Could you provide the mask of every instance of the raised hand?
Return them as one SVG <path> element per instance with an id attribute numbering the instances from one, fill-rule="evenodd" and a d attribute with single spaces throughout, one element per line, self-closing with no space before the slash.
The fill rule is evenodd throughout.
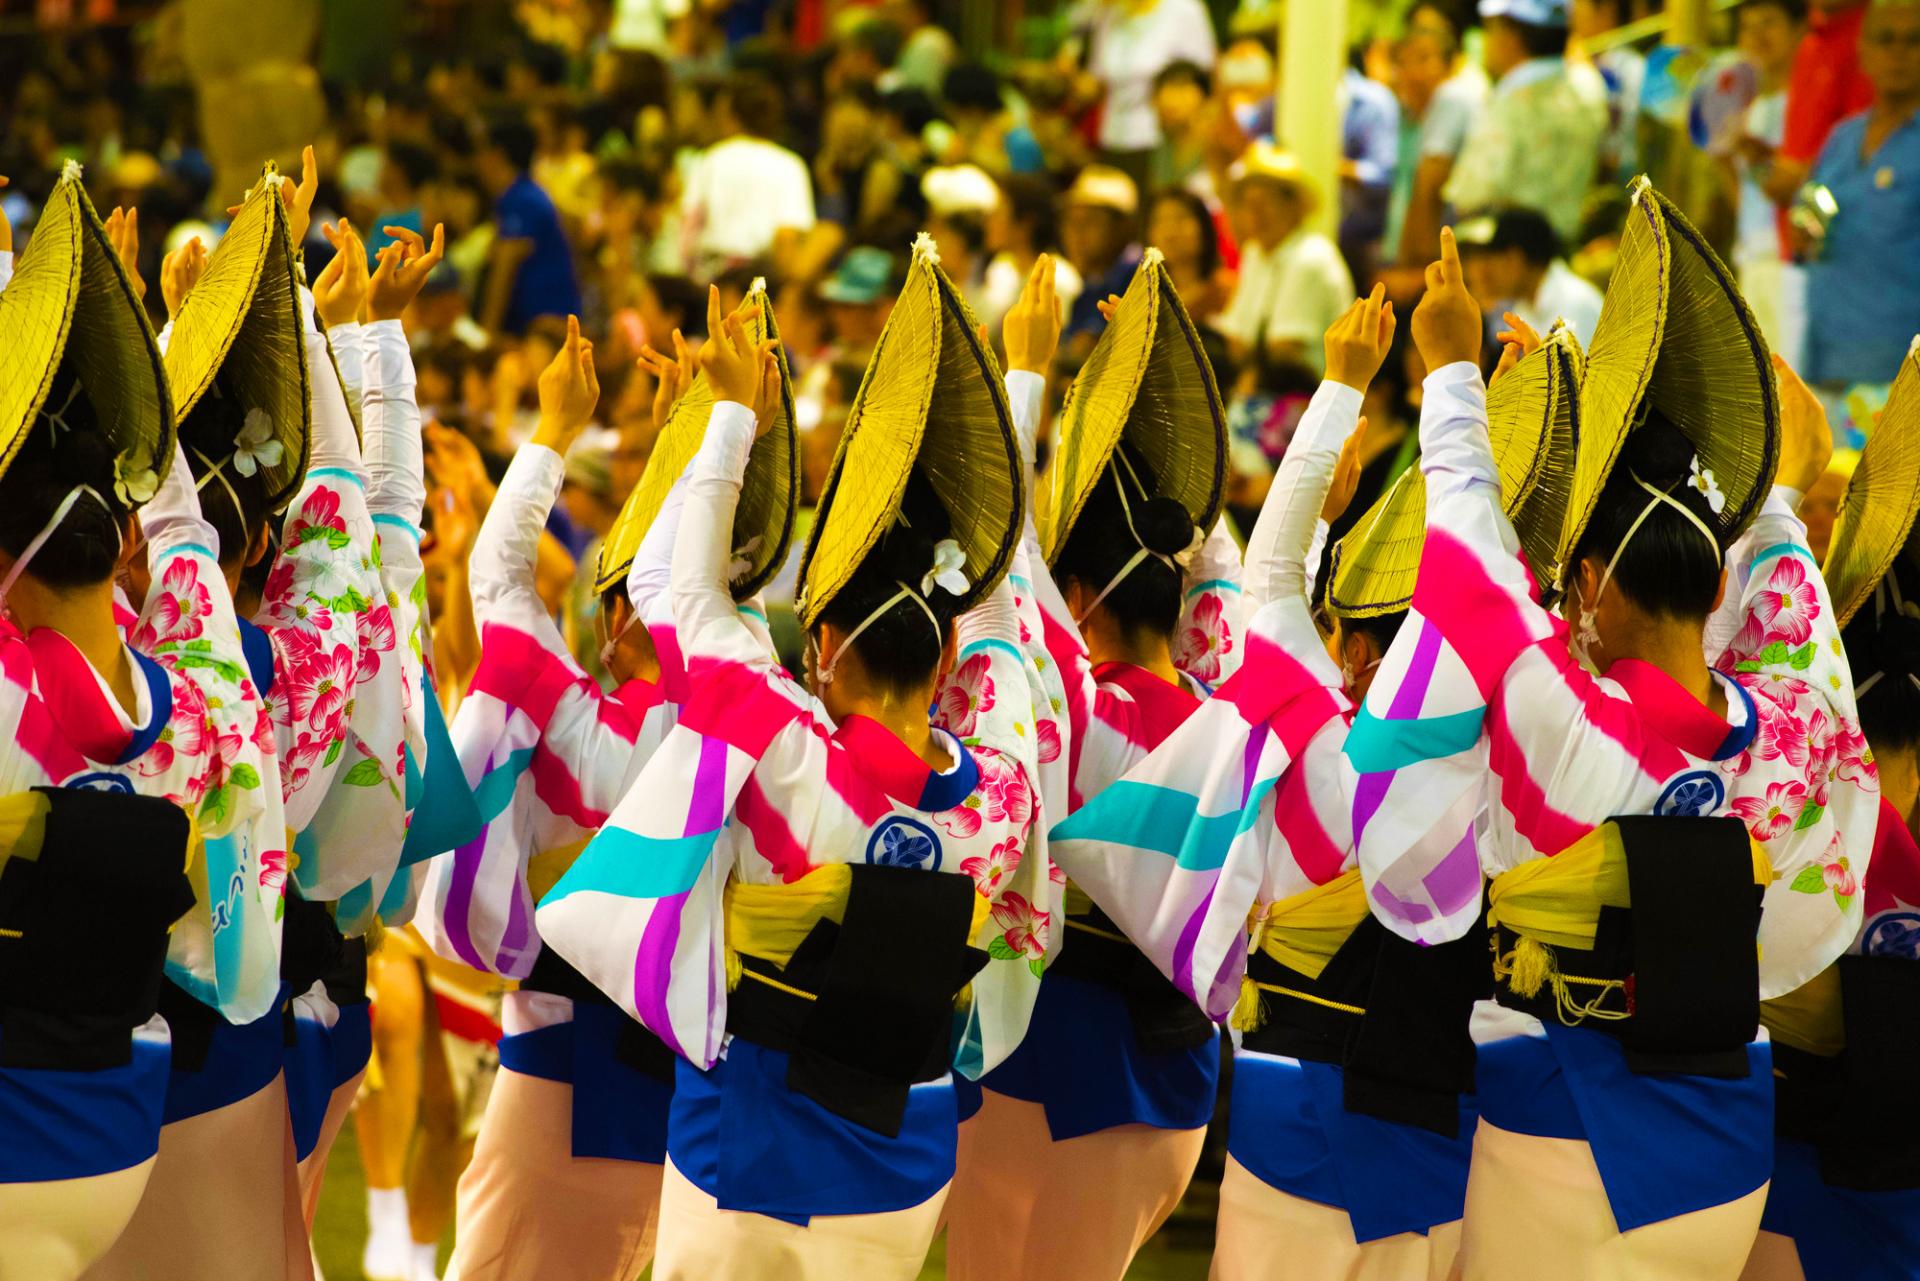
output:
<path id="1" fill-rule="evenodd" d="M 1414 341 L 1429 372 L 1463 361 L 1478 363 L 1484 324 L 1480 308 L 1467 289 L 1452 228 L 1441 229 L 1441 258 L 1426 268 L 1427 291 L 1412 319 Z"/>
<path id="2" fill-rule="evenodd" d="M 1055 266 L 1051 255 L 1041 254 L 1036 260 L 1019 298 L 1004 319 L 1003 329 L 1008 369 L 1044 375 L 1050 366 L 1062 332 L 1062 316 L 1056 292 Z"/>
<path id="3" fill-rule="evenodd" d="M 1386 360 L 1397 325 L 1392 302 L 1387 299 L 1384 284 L 1376 284 L 1369 297 L 1356 300 L 1328 329 L 1324 338 L 1327 380 L 1345 385 L 1363 393 Z"/>
<path id="4" fill-rule="evenodd" d="M 1503 319 L 1508 327 L 1496 334 L 1496 340 L 1501 344 L 1502 353 L 1495 370 L 1487 381 L 1490 388 L 1522 359 L 1540 347 L 1542 341 L 1537 332 L 1514 312 L 1503 312 Z"/>
<path id="5" fill-rule="evenodd" d="M 569 315 L 567 338 L 538 379 L 540 419 L 532 440 L 563 453 L 590 420 L 600 395 L 591 342 L 581 337 L 577 316 Z"/>
<path id="6" fill-rule="evenodd" d="M 1343 444 L 1321 512 L 1321 519 L 1330 524 L 1341 517 L 1350 505 L 1355 494 L 1361 472 L 1360 449 L 1369 424 L 1367 418 L 1362 415 L 1353 431 Z"/>
<path id="7" fill-rule="evenodd" d="M 387 226 L 382 229 L 395 241 L 380 251 L 378 265 L 369 283 L 367 306 L 370 319 L 376 321 L 399 319 L 444 257 L 444 226 L 436 223 L 431 246 L 416 232 L 400 226 Z"/>
<path id="8" fill-rule="evenodd" d="M 309 145 L 302 152 L 302 175 L 297 185 L 287 180 L 280 181 L 280 194 L 287 209 L 290 235 L 294 251 L 298 253 L 305 240 L 310 225 L 311 211 L 318 189 L 318 169 L 313 146 Z M 225 212 L 231 217 L 238 214 L 243 205 L 229 206 Z M 257 186 L 247 192 L 250 198 Z"/>
<path id="9" fill-rule="evenodd" d="M 1778 375 L 1781 409 L 1781 446 L 1775 482 L 1806 494 L 1825 472 L 1833 452 L 1833 439 L 1825 408 L 1815 394 L 1781 355 L 1773 353 L 1772 361 Z"/>
<path id="10" fill-rule="evenodd" d="M 316 309 L 327 327 L 356 322 L 367 297 L 369 279 L 364 242 L 343 217 L 338 224 L 322 224 L 322 233 L 337 252 L 312 286 Z"/>
<path id="11" fill-rule="evenodd" d="M 752 314 L 750 303 L 729 315 L 722 316 L 717 286 L 710 286 L 708 305 L 708 336 L 700 351 L 699 359 L 716 401 L 730 401 L 753 408 L 758 418 L 766 381 L 766 362 L 779 343 L 769 338 L 755 343 L 745 327 Z"/>
<path id="12" fill-rule="evenodd" d="M 191 290 L 204 272 L 207 261 L 207 252 L 199 237 L 192 237 L 163 259 L 160 273 L 162 294 L 170 317 L 177 317 Z"/>
<path id="13" fill-rule="evenodd" d="M 106 220 L 105 229 L 109 242 L 123 266 L 137 297 L 144 302 L 147 286 L 138 269 L 138 254 L 139 242 L 137 208 L 125 208 L 115 207 Z"/>
<path id="14" fill-rule="evenodd" d="M 1122 300 L 1121 296 L 1117 294 L 1109 294 L 1107 298 L 1096 302 L 1096 307 L 1103 320 L 1111 323 L 1116 310 Z"/>
<path id="15" fill-rule="evenodd" d="M 643 345 L 637 363 L 651 374 L 655 381 L 655 393 L 652 411 L 653 422 L 656 432 L 664 430 L 674 404 L 686 393 L 698 368 L 695 355 L 685 340 L 680 329 L 675 328 L 671 335 L 675 356 L 670 358 L 648 345 Z"/>

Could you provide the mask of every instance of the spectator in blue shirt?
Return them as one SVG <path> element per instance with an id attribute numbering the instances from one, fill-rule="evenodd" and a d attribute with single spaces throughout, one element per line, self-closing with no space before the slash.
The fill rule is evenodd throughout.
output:
<path id="1" fill-rule="evenodd" d="M 1346 100 L 1343 121 L 1342 191 L 1339 242 L 1358 279 L 1371 277 L 1385 229 L 1398 153 L 1400 107 L 1391 89 L 1349 65 L 1341 91 Z"/>
<path id="2" fill-rule="evenodd" d="M 1838 124 L 1820 153 L 1811 180 L 1830 189 L 1838 207 L 1809 278 L 1806 377 L 1831 387 L 1892 382 L 1920 322 L 1920 161 L 1920 0 L 1873 4 L 1861 31 L 1860 68 L 1875 92 L 1871 108 Z"/>
<path id="3" fill-rule="evenodd" d="M 572 253 L 553 201 L 528 175 L 536 144 L 533 132 L 525 123 L 513 118 L 493 124 L 475 160 L 475 173 L 495 202 L 495 238 L 489 252 L 488 276 L 480 320 L 487 331 L 519 334 L 537 317 L 576 314 L 581 310 L 581 298 Z"/>

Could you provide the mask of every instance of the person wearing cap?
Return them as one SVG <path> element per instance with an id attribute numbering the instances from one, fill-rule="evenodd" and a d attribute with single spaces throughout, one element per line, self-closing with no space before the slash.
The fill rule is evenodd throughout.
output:
<path id="1" fill-rule="evenodd" d="M 541 901 L 535 921 L 543 942 L 679 1054 L 653 1275 L 666 1281 L 725 1276 L 914 1278 L 922 1266 L 955 1171 L 954 1071 L 976 1076 L 1001 1062 L 1023 1036 L 1050 949 L 1052 870 L 1035 818 L 1042 679 L 1024 645 L 1011 574 L 1024 573 L 1019 535 L 1027 498 L 1012 426 L 975 326 L 924 235 L 847 425 L 803 556 L 797 612 L 808 637 L 812 695 L 791 679 L 740 615 L 730 587 L 734 527 L 762 406 L 780 391 L 771 345 L 713 304 L 701 364 L 714 404 L 685 479 L 669 596 L 689 682 L 676 725 L 585 850 Z"/>
<path id="2" fill-rule="evenodd" d="M 1455 230 L 1471 292 L 1487 306 L 1492 317 L 1511 311 L 1537 333 L 1546 333 L 1563 319 L 1582 345 L 1591 344 L 1602 306 L 1601 292 L 1566 265 L 1561 241 L 1546 217 L 1533 209 L 1512 208 L 1461 223 Z"/>
<path id="3" fill-rule="evenodd" d="M 684 485 L 676 483 L 713 399 L 682 342 L 678 362 L 645 348 L 642 361 L 662 384 L 655 411 L 666 415 L 647 473 L 604 540 L 594 582 L 602 591 L 602 662 L 617 685 L 607 694 L 574 662 L 535 589 L 534 548 L 556 490 L 565 445 L 586 425 L 592 385 L 572 388 L 572 369 L 591 372 L 591 344 L 572 344 L 549 370 L 543 430 L 509 469 L 475 544 L 473 591 L 483 623 L 481 665 L 452 727 L 458 749 L 478 789 L 511 781 L 515 797 L 464 850 L 430 865 L 420 926 L 429 945 L 442 957 L 520 981 L 503 1001 L 502 1074 L 490 1093 L 473 1160 L 461 1178 L 454 1269 L 466 1277 L 572 1276 L 630 1279 L 652 1258 L 673 1071 L 671 1054 L 655 1036 L 633 1027 L 600 992 L 525 929 L 531 902 L 565 870 L 570 853 L 590 838 L 663 740 L 687 684 L 665 599 Z M 781 420 L 756 451 L 753 501 L 743 506 L 733 541 L 755 545 L 738 586 L 742 618 L 765 637 L 758 586 L 784 556 L 792 525 L 793 418 L 784 396 L 773 408 Z M 763 285 L 746 302 L 752 325 L 770 327 Z M 529 741 L 546 766 L 527 770 L 514 757 Z M 555 393 L 564 374 L 571 394 Z"/>
<path id="4" fill-rule="evenodd" d="M 43 208 L 16 275 L 9 233 L 0 237 L 0 345 L 13 363 L 0 395 L 0 428 L 11 443 L 0 484 L 0 602 L 0 718 L 5 724 L 4 918 L 0 938 L 0 1270 L 63 1281 L 83 1273 L 125 1229 L 155 1174 L 168 1086 L 169 1034 L 155 1007 L 163 970 L 241 1022 L 272 1013 L 278 980 L 276 912 L 286 861 L 277 761 L 257 732 L 269 713 L 247 674 L 241 633 L 187 469 L 175 447 L 174 416 L 159 352 L 126 263 L 134 260 L 138 222 L 115 216 L 111 235 L 88 202 L 77 164 L 69 163 Z M 143 539 L 155 582 L 137 618 L 116 606 L 115 583 Z M 273 1171 L 280 1144 L 235 1156 L 236 1163 Z M 263 1115 L 276 1122 L 285 1102 L 267 1098 Z M 182 875 L 191 860 L 206 879 Z"/>
<path id="5" fill-rule="evenodd" d="M 1768 1196 L 1773 1075 L 1759 1002 L 1798 988 L 1842 953 L 1860 926 L 1857 874 L 1871 844 L 1878 799 L 1833 609 L 1793 508 L 1832 450 L 1818 401 L 1767 352 L 1725 269 L 1665 197 L 1638 183 L 1593 355 L 1584 364 L 1576 454 L 1557 559 L 1564 622 L 1546 610 L 1501 506 L 1478 360 L 1484 322 L 1447 233 L 1413 329 L 1428 370 L 1420 431 L 1428 526 L 1410 614 L 1378 672 L 1346 747 L 1369 805 L 1356 808 L 1356 839 L 1375 917 L 1404 939 L 1435 944 L 1465 937 L 1484 919 L 1492 939 L 1494 998 L 1474 1012 L 1479 1108 L 1461 1239 L 1464 1277 L 1737 1277 Z M 1694 360 L 1681 375 L 1670 352 Z"/>
<path id="6" fill-rule="evenodd" d="M 1920 570 L 1913 528 L 1920 505 L 1920 361 L 1909 355 L 1854 473 L 1823 568 L 1852 671 L 1861 727 L 1881 783 L 1881 798 L 1870 856 L 1856 862 L 1865 920 L 1844 956 L 1803 987 L 1762 1007 L 1774 1046 L 1777 1144 L 1766 1212 L 1743 1278 L 1747 1281 L 1833 1276 L 1893 1276 L 1910 1268 L 1920 1237 L 1920 1147 L 1912 1127 L 1896 1122 L 1909 1096 L 1910 1039 L 1920 1022 L 1920 977 L 1913 925 L 1920 907 L 1920 847 L 1914 839 L 1920 782 Z"/>
<path id="7" fill-rule="evenodd" d="M 1232 300 L 1214 323 L 1242 357 L 1257 350 L 1274 359 L 1297 361 L 1318 373 L 1323 357 L 1318 341 L 1355 293 L 1351 274 L 1335 243 L 1306 224 L 1321 196 L 1294 156 L 1266 143 L 1254 143 L 1240 163 L 1229 199 L 1230 218 L 1241 241 L 1240 275 Z"/>
<path id="8" fill-rule="evenodd" d="M 1157 249 L 1148 249 L 1125 297 L 1109 304 L 1110 323 L 1075 380 L 1050 473 L 1054 507 L 1041 524 L 1029 524 L 1027 554 L 1052 700 L 1062 708 L 1058 791 L 1042 795 L 1041 817 L 1052 822 L 1098 798 L 1189 717 L 1242 660 L 1237 549 L 1220 516 L 1225 470 L 1225 416 L 1194 332 Z M 1171 1214 L 1191 1179 L 1218 1092 L 1219 1033 L 1193 999 L 1160 975 L 1093 902 L 1069 882 L 1055 918 L 1071 938 L 1044 979 L 1029 1036 L 999 1069 L 961 1088 L 960 1162 L 948 1211 L 948 1270 L 955 1281 L 980 1281 L 1002 1274 L 1120 1279 L 1137 1251 Z M 1008 396 L 1030 468 L 1054 334 L 1050 265 L 1042 259 L 1008 323 Z"/>
<path id="9" fill-rule="evenodd" d="M 1485 63 L 1495 87 L 1462 145 L 1442 194 L 1463 218 L 1515 204 L 1545 213 L 1564 242 L 1578 235 L 1582 203 L 1594 180 L 1599 149 L 1609 127 L 1604 87 L 1592 69 L 1570 67 L 1564 56 L 1568 32 L 1567 0 L 1480 0 L 1479 12 L 1486 26 Z"/>
<path id="10" fill-rule="evenodd" d="M 819 287 L 819 295 L 829 308 L 838 359 L 864 360 L 869 357 L 888 323 L 897 288 L 899 267 L 895 255 L 877 246 L 861 245 L 848 250 L 830 277 Z"/>
<path id="11" fill-rule="evenodd" d="M 1115 167 L 1093 164 L 1083 169 L 1061 199 L 1062 215 L 1060 223 L 1062 255 L 1085 284 L 1069 309 L 1063 338 L 1072 348 L 1088 349 L 1106 325 L 1097 303 L 1125 290 L 1142 256 L 1138 242 L 1139 190 L 1133 178 Z"/>
<path id="12" fill-rule="evenodd" d="M 1920 73 L 1920 1 L 1880 0 L 1869 7 L 1860 32 L 1860 69 L 1874 89 L 1872 106 L 1836 126 L 1814 165 L 1812 181 L 1828 188 L 1838 209 L 1808 270 L 1806 375 L 1815 384 L 1836 389 L 1858 383 L 1885 385 L 1900 368 L 1911 333 L 1920 329 L 1920 273 L 1907 250 L 1920 227 Z"/>

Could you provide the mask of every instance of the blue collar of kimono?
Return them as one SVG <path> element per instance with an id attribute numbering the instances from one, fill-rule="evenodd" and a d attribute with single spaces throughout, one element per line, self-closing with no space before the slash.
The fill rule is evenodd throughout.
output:
<path id="1" fill-rule="evenodd" d="M 1758 716 L 1751 696 L 1742 686 L 1716 671 L 1711 674 L 1727 694 L 1729 717 L 1720 718 L 1659 667 L 1639 659 L 1623 659 L 1611 664 L 1605 675 L 1621 686 L 1651 731 L 1696 758 L 1712 761 L 1726 760 L 1747 750 L 1756 735 Z"/>
<path id="2" fill-rule="evenodd" d="M 271 638 L 264 630 L 246 619 L 237 619 L 244 657 L 257 693 L 263 700 L 271 693 L 275 677 L 275 658 Z"/>
<path id="3" fill-rule="evenodd" d="M 151 748 L 172 719 L 173 704 L 170 680 L 165 669 L 147 655 L 128 647 L 136 678 L 145 682 L 148 714 L 143 724 L 131 726 L 106 693 L 94 668 L 66 636 L 51 628 L 37 628 L 25 638 L 33 656 L 37 683 L 66 739 L 89 760 L 114 764 L 129 764 Z"/>
<path id="4" fill-rule="evenodd" d="M 941 813 L 963 803 L 977 787 L 979 771 L 973 756 L 951 735 L 935 726 L 933 733 L 944 740 L 957 759 L 956 765 L 944 772 L 935 770 L 878 721 L 853 714 L 838 727 L 832 737 L 837 744 L 858 757 L 860 772 L 890 797 L 922 812 Z"/>

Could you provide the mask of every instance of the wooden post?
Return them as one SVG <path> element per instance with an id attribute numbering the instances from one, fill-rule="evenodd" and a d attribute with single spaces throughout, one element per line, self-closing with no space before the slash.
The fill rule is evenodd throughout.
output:
<path id="1" fill-rule="evenodd" d="M 1278 141 L 1293 152 L 1323 196 L 1311 226 L 1331 237 L 1336 232 L 1339 214 L 1339 170 L 1342 152 L 1341 84 L 1347 63 L 1348 0 L 1289 0 L 1280 32 L 1278 99 L 1276 103 Z"/>

